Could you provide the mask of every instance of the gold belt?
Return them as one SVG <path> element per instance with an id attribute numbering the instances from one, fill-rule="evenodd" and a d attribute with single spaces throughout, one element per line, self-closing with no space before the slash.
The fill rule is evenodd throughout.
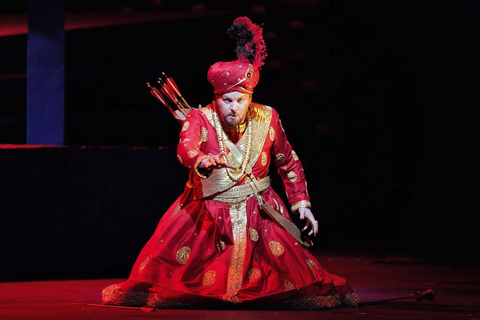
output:
<path id="1" fill-rule="evenodd" d="M 235 186 L 222 193 L 218 195 L 213 198 L 214 201 L 229 203 L 237 203 L 247 199 L 254 194 L 252 187 L 248 184 L 243 184 L 245 185 Z M 270 178 L 271 177 L 267 176 L 263 178 L 258 180 L 257 181 L 260 193 L 264 191 L 270 187 Z"/>

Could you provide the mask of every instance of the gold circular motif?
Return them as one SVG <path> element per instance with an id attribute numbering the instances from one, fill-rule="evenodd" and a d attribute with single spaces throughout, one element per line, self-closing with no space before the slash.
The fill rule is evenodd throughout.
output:
<path id="1" fill-rule="evenodd" d="M 214 285 L 215 284 L 216 276 L 216 272 L 213 270 L 208 270 L 204 275 L 202 281 L 202 285 L 206 287 L 210 287 Z"/>
<path id="2" fill-rule="evenodd" d="M 188 154 L 190 158 L 191 158 L 195 157 L 198 153 L 198 151 L 196 150 L 191 150 L 187 152 L 189 153 Z"/>
<path id="3" fill-rule="evenodd" d="M 299 159 L 295 151 L 293 149 L 291 153 L 295 161 L 298 161 Z"/>
<path id="4" fill-rule="evenodd" d="M 182 131 L 184 131 L 188 130 L 190 124 L 189 121 L 185 121 L 183 126 L 182 127 Z"/>
<path id="5" fill-rule="evenodd" d="M 201 130 L 201 141 L 203 142 L 207 142 L 208 140 L 208 130 L 204 127 L 202 127 Z"/>
<path id="6" fill-rule="evenodd" d="M 284 249 L 282 245 L 279 242 L 275 241 L 270 241 L 269 243 L 269 247 L 271 251 L 274 256 L 280 256 L 284 254 Z"/>
<path id="7" fill-rule="evenodd" d="M 250 237 L 252 241 L 258 241 L 259 237 L 259 235 L 257 231 L 255 229 L 251 228 L 249 229 L 250 235 Z"/>
<path id="8" fill-rule="evenodd" d="M 272 127 L 270 127 L 269 130 L 269 136 L 271 141 L 274 141 L 275 135 L 275 129 Z"/>
<path id="9" fill-rule="evenodd" d="M 255 281 L 261 277 L 261 273 L 259 269 L 257 268 L 253 268 L 249 270 L 248 273 L 247 278 L 248 276 L 248 281 L 251 282 Z"/>
<path id="10" fill-rule="evenodd" d="M 295 285 L 291 282 L 289 280 L 285 280 L 284 285 L 284 291 L 288 291 L 293 290 L 295 289 Z"/>
<path id="11" fill-rule="evenodd" d="M 191 250 L 188 246 L 184 246 L 178 250 L 176 254 L 176 258 L 177 262 L 183 265 L 186 264 L 191 252 Z"/>
<path id="12" fill-rule="evenodd" d="M 288 172 L 287 176 L 291 182 L 295 182 L 297 180 L 297 176 L 293 171 L 289 171 L 291 172 Z"/>
<path id="13" fill-rule="evenodd" d="M 177 155 L 177 158 L 181 165 L 182 163 L 183 165 L 182 157 L 181 159 L 180 155 Z"/>
<path id="14" fill-rule="evenodd" d="M 280 153 L 276 155 L 276 161 L 281 164 L 285 161 L 285 155 L 282 153 Z"/>
<path id="15" fill-rule="evenodd" d="M 262 166 L 265 166 L 267 162 L 268 159 L 267 156 L 266 152 L 262 152 L 261 157 L 261 162 Z"/>

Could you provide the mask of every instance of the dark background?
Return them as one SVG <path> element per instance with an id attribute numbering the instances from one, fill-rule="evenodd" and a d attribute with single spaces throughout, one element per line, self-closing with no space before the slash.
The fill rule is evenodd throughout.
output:
<path id="1" fill-rule="evenodd" d="M 79 18 L 114 13 L 127 21 L 118 25 L 72 29 L 65 33 L 66 88 L 65 147 L 25 149 L 17 148 L 0 150 L 2 201 L 2 267 L 4 279 L 125 275 L 162 214 L 181 192 L 188 172 L 174 160 L 180 125 L 148 92 L 146 81 L 155 84 L 162 71 L 175 79 L 187 101 L 193 106 L 208 104 L 214 96 L 205 76 L 209 66 L 217 61 L 234 60 L 234 44 L 225 33 L 235 17 L 245 15 L 257 23 L 263 23 L 268 55 L 253 99 L 278 109 L 290 141 L 304 165 L 314 212 L 320 223 L 320 234 L 315 240 L 315 250 L 349 251 L 353 254 L 374 253 L 385 257 L 404 256 L 433 263 L 478 264 L 478 155 L 476 110 L 478 106 L 479 6 L 477 1 L 438 2 L 434 1 L 338 1 L 329 0 L 217 2 L 213 1 L 84 1 L 65 2 L 66 12 Z M 0 36 L 0 144 L 25 144 L 26 118 L 26 34 Z M 0 18 L 26 15 L 26 2 L 2 2 Z M 128 16 L 159 14 L 154 21 L 128 23 Z M 273 172 L 276 190 L 282 192 L 281 182 Z"/>

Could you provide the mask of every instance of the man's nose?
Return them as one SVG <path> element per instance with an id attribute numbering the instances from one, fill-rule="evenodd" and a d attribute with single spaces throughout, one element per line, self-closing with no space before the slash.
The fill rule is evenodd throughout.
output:
<path id="1" fill-rule="evenodd" d="M 238 104 L 234 102 L 232 105 L 231 110 L 231 111 L 236 113 L 238 110 Z"/>

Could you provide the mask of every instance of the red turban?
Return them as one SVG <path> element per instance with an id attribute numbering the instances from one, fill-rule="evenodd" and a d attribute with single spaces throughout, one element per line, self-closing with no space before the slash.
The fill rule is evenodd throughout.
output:
<path id="1" fill-rule="evenodd" d="M 237 46 L 236 50 L 237 60 L 228 62 L 217 62 L 210 67 L 207 76 L 209 82 L 213 85 L 215 94 L 222 94 L 235 91 L 251 94 L 259 81 L 260 75 L 259 70 L 264 63 L 263 61 L 267 55 L 261 26 L 254 23 L 247 17 L 239 17 L 234 20 L 232 26 L 226 31 L 229 35 L 237 40 Z"/>
<path id="2" fill-rule="evenodd" d="M 240 59 L 230 62 L 217 62 L 210 67 L 207 75 L 208 81 L 213 85 L 215 94 L 222 94 L 235 91 L 251 94 L 258 83 L 260 77 L 259 70 L 254 68 L 250 63 L 242 61 Z"/>

